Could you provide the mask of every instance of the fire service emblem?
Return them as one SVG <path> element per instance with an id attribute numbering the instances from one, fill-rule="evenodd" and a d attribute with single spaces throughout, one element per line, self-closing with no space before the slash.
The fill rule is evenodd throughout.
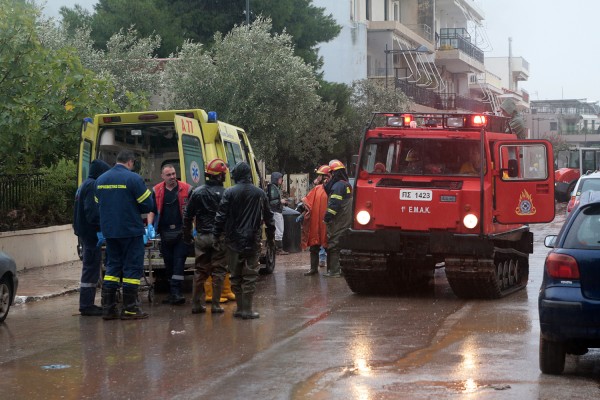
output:
<path id="1" fill-rule="evenodd" d="M 526 215 L 532 215 L 536 214 L 536 209 L 533 204 L 532 197 L 525 188 L 519 197 L 519 203 L 515 210 L 516 214 L 521 216 Z"/>

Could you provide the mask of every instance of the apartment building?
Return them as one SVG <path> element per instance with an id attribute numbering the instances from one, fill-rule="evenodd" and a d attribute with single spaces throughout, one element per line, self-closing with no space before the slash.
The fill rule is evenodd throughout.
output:
<path id="1" fill-rule="evenodd" d="M 547 138 L 556 135 L 560 135 L 562 139 L 571 145 L 583 147 L 592 146 L 600 146 L 600 107 L 597 102 L 589 102 L 584 99 L 561 99 L 557 100 L 531 100 L 531 112 L 529 116 L 528 121 L 533 138 Z"/>
<path id="2" fill-rule="evenodd" d="M 528 78 L 528 66 L 525 59 L 508 57 L 504 62 L 506 72 L 502 67 L 502 62 L 493 62 L 489 69 L 480 45 L 486 41 L 480 26 L 485 17 L 480 7 L 472 0 L 312 0 L 316 6 L 325 8 L 327 13 L 331 13 L 342 27 L 341 36 L 319 47 L 320 53 L 324 60 L 323 74 L 326 80 L 349 84 L 353 81 L 367 78 L 376 80 L 387 87 L 391 86 L 406 93 L 413 100 L 415 111 L 458 110 L 481 112 L 497 110 L 502 99 L 508 97 L 515 99 L 521 109 L 528 109 L 527 93 L 518 88 L 518 82 Z"/>

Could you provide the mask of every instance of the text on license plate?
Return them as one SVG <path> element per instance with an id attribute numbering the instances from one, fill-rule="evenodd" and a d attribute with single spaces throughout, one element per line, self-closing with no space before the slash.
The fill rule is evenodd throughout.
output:
<path id="1" fill-rule="evenodd" d="M 400 189 L 400 200 L 423 201 L 432 201 L 432 190 L 416 190 Z"/>

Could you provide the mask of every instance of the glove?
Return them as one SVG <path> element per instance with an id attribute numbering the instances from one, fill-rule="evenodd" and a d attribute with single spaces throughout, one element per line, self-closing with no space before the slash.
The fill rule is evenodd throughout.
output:
<path id="1" fill-rule="evenodd" d="M 104 244 L 105 240 L 104 236 L 103 236 L 102 232 L 97 232 L 97 236 L 98 240 L 96 247 L 100 247 Z"/>
<path id="2" fill-rule="evenodd" d="M 195 238 L 197 235 L 197 231 L 194 227 L 192 234 L 193 237 Z"/>
<path id="3" fill-rule="evenodd" d="M 300 214 L 296 219 L 296 221 L 295 219 L 296 223 L 302 223 L 304 220 L 304 214 Z"/>
<path id="4" fill-rule="evenodd" d="M 144 245 L 146 245 L 148 241 L 148 227 L 147 229 L 146 227 L 145 232 L 143 236 L 143 241 Z"/>
<path id="5" fill-rule="evenodd" d="M 152 224 L 148 224 L 147 229 L 147 233 L 148 239 L 154 239 L 156 236 L 156 232 L 154 227 Z"/>
<path id="6" fill-rule="evenodd" d="M 330 213 L 326 213 L 324 217 L 324 222 L 327 223 L 331 222 L 332 218 L 333 220 L 333 215 Z"/>

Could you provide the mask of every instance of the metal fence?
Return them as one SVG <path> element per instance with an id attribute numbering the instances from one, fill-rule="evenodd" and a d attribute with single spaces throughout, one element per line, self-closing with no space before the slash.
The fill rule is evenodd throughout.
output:
<path id="1" fill-rule="evenodd" d="M 31 199 L 34 195 L 36 190 L 42 188 L 45 180 L 45 174 L 39 173 L 35 174 L 0 174 L 0 210 L 5 211 L 18 208 L 26 201 Z"/>

